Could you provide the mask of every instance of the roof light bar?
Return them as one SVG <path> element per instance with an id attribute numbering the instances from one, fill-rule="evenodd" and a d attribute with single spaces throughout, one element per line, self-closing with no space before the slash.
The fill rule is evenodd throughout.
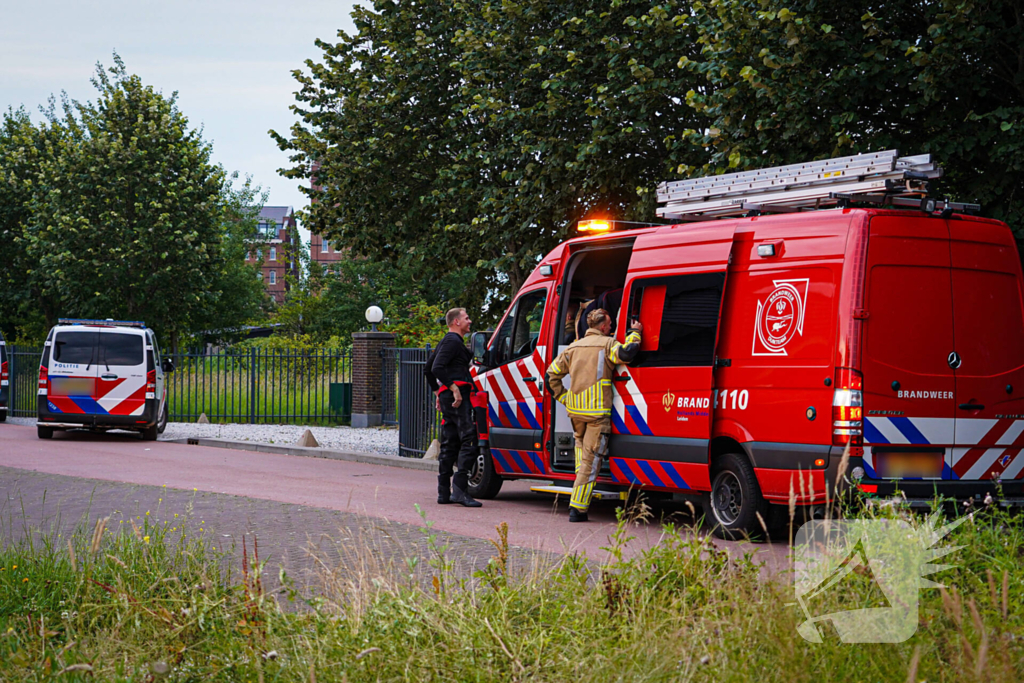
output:
<path id="1" fill-rule="evenodd" d="M 581 233 L 602 233 L 612 231 L 612 225 L 611 221 L 600 219 L 590 219 L 588 220 L 581 220 L 578 224 L 578 231 Z"/>
<path id="2" fill-rule="evenodd" d="M 110 319 L 101 320 L 97 319 L 83 319 L 59 318 L 57 324 L 64 325 L 101 326 L 106 327 L 125 327 L 146 328 L 146 324 L 142 321 L 122 321 Z"/>

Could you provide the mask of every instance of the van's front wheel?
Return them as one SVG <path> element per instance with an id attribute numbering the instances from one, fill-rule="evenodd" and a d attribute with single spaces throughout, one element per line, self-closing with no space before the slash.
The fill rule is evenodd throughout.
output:
<path id="1" fill-rule="evenodd" d="M 8 412 L 7 409 L 0 409 L 0 422 L 4 422 L 6 421 Z"/>
<path id="2" fill-rule="evenodd" d="M 754 471 L 748 460 L 742 455 L 729 453 L 720 457 L 711 482 L 711 491 L 704 497 L 705 516 L 714 534 L 720 538 L 731 540 L 760 536 L 763 532 L 762 522 L 765 518 L 767 505 L 761 494 Z"/>
<path id="3" fill-rule="evenodd" d="M 53 428 L 49 427 L 37 426 L 37 437 L 40 439 L 51 439 L 53 435 Z"/>
<path id="4" fill-rule="evenodd" d="M 484 448 L 479 448 L 477 457 L 468 474 L 468 492 L 471 497 L 483 499 L 492 499 L 498 495 L 503 483 L 503 478 L 496 473 L 490 453 Z"/>

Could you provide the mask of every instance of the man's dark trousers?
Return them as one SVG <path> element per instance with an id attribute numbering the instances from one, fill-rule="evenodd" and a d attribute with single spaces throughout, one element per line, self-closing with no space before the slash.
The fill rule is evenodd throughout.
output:
<path id="1" fill-rule="evenodd" d="M 477 436 L 470 396 L 470 388 L 466 386 L 459 386 L 462 397 L 461 405 L 453 407 L 454 395 L 450 390 L 443 391 L 439 398 L 444 421 L 441 430 L 441 445 L 439 457 L 438 494 L 445 497 L 449 496 L 451 483 L 463 493 L 468 493 L 468 473 L 472 465 L 476 449 Z M 452 483 L 452 470 L 457 463 L 457 470 Z"/>

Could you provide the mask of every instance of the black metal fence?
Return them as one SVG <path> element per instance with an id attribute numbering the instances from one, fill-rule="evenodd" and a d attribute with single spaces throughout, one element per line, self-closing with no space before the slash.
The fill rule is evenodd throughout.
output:
<path id="1" fill-rule="evenodd" d="M 381 388 L 382 408 L 382 424 L 390 426 L 398 425 L 399 384 L 398 380 L 399 350 L 392 347 L 381 348 L 382 368 L 381 372 L 382 384 Z"/>
<path id="2" fill-rule="evenodd" d="M 335 424 L 350 421 L 352 401 L 351 376 L 351 359 L 349 352 L 327 349 L 289 350 L 229 349 L 214 353 L 185 353 L 168 355 L 176 368 L 166 376 L 170 420 L 194 422 L 204 413 L 211 422 L 284 423 L 316 423 Z M 35 417 L 39 364 L 43 347 L 8 346 L 10 382 L 10 412 L 13 417 Z"/>
<path id="3" fill-rule="evenodd" d="M 214 353 L 192 353 L 170 354 L 175 370 L 167 375 L 170 420 L 194 422 L 203 414 L 212 422 L 336 424 L 350 421 L 352 405 L 351 357 L 348 352 L 325 349 L 282 351 L 250 349 L 228 349 Z M 383 354 L 382 381 L 383 423 L 399 426 L 399 454 L 406 457 L 422 457 L 433 439 L 439 438 L 440 416 L 435 407 L 434 394 L 428 386 L 423 371 L 431 349 L 427 348 L 384 349 Z M 35 417 L 39 363 L 43 348 L 9 345 L 9 409 L 12 417 Z"/>
<path id="4" fill-rule="evenodd" d="M 8 345 L 9 377 L 9 414 L 13 417 L 36 417 L 37 411 L 37 404 L 36 400 L 38 387 L 39 368 L 43 347 Z"/>
<path id="5" fill-rule="evenodd" d="M 385 359 L 385 369 L 391 363 L 392 371 L 383 373 L 385 380 L 384 396 L 388 396 L 388 383 L 392 385 L 391 394 L 397 398 L 397 421 L 399 428 L 399 456 L 422 458 L 432 440 L 439 437 L 440 415 L 435 408 L 434 394 L 427 384 L 424 372 L 426 361 L 431 349 L 429 345 L 425 348 L 387 349 Z"/>
<path id="6" fill-rule="evenodd" d="M 228 349 L 214 354 L 170 354 L 175 370 L 167 375 L 170 416 L 171 421 L 196 421 L 202 413 L 212 422 L 284 423 L 338 423 L 349 420 L 351 415 L 351 358 L 347 352 L 325 349 L 293 350 Z"/>

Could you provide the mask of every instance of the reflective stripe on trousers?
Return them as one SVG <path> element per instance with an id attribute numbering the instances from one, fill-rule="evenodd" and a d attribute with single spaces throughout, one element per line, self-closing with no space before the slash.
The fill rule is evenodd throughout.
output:
<path id="1" fill-rule="evenodd" d="M 575 466 L 576 476 L 569 506 L 585 512 L 589 506 L 595 482 L 602 465 L 603 459 L 607 454 L 611 424 L 610 417 L 606 414 L 599 416 L 571 416 L 575 439 Z"/>

